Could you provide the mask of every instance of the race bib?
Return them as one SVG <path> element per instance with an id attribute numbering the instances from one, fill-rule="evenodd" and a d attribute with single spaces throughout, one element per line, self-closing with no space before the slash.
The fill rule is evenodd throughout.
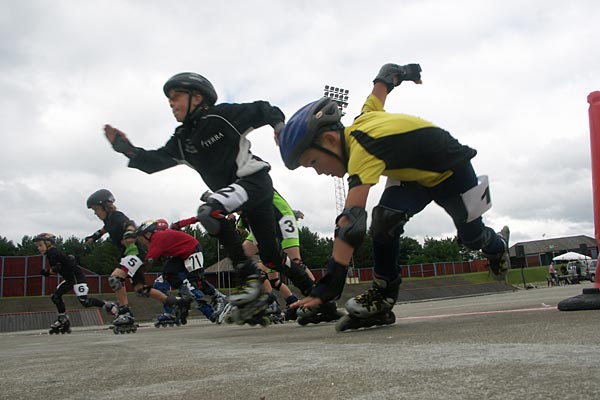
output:
<path id="1" fill-rule="evenodd" d="M 293 216 L 285 215 L 279 220 L 279 225 L 282 236 L 282 239 L 298 238 L 298 232 L 295 219 Z"/>
<path id="2" fill-rule="evenodd" d="M 143 264 L 142 260 L 138 257 L 134 255 L 130 256 L 126 256 L 121 259 L 120 262 L 121 267 L 127 272 L 130 277 L 133 277 L 134 275 L 137 271 Z"/>
<path id="3" fill-rule="evenodd" d="M 79 283 L 81 284 L 77 284 L 73 285 L 73 290 L 77 297 L 78 296 L 85 296 L 88 294 L 89 290 L 89 288 L 87 284 L 85 283 Z"/>
<path id="4" fill-rule="evenodd" d="M 203 268 L 203 253 L 201 252 L 196 252 L 189 256 L 184 262 L 184 264 L 189 273 L 195 270 L 198 270 Z"/>
<path id="5" fill-rule="evenodd" d="M 233 184 L 217 191 L 209 197 L 220 202 L 224 207 L 227 212 L 233 212 L 237 210 L 244 204 L 248 201 L 248 195 L 245 189 L 241 186 L 237 184 Z"/>
<path id="6" fill-rule="evenodd" d="M 461 195 L 464 204 L 468 214 L 466 221 L 468 223 L 478 218 L 491 208 L 491 198 L 489 186 L 488 176 L 484 175 L 478 177 L 478 185 L 470 189 Z"/>

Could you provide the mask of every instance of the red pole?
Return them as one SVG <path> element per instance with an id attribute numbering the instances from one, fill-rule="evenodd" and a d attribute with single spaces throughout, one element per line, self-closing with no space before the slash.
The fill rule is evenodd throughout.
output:
<path id="1" fill-rule="evenodd" d="M 587 98 L 589 106 L 590 140 L 591 150 L 592 180 L 594 216 L 595 236 L 597 242 L 600 248 L 600 91 L 594 91 L 589 94 Z M 600 288 L 600 283 L 597 278 L 593 287 Z"/>

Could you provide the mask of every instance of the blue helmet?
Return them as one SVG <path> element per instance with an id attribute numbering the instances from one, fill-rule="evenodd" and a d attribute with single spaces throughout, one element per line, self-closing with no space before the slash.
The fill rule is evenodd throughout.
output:
<path id="1" fill-rule="evenodd" d="M 340 121 L 342 115 L 338 106 L 333 100 L 328 97 L 324 97 L 306 105 L 296 112 L 289 120 L 281 131 L 279 137 L 279 145 L 281 156 L 287 168 L 293 170 L 299 166 L 299 158 L 304 151 L 314 146 L 314 143 L 320 134 L 326 131 L 344 129 Z"/>

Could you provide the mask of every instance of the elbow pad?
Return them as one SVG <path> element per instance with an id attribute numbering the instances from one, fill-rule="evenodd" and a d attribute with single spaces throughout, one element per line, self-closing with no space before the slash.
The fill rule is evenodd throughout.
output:
<path id="1" fill-rule="evenodd" d="M 360 207 L 352 207 L 348 209 L 344 209 L 342 213 L 337 217 L 334 237 L 338 238 L 347 243 L 355 249 L 359 248 L 363 242 L 365 238 L 367 230 L 367 214 L 364 208 Z M 346 226 L 342 227 L 337 225 L 338 221 L 344 216 L 348 218 L 349 222 Z"/>

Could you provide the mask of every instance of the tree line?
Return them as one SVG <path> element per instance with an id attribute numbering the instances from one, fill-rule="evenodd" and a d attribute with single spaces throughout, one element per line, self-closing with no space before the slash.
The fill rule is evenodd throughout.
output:
<path id="1" fill-rule="evenodd" d="M 401 265 L 405 265 L 425 263 L 461 261 L 470 261 L 483 258 L 481 252 L 469 250 L 460 243 L 456 237 L 440 239 L 426 237 L 423 244 L 412 238 L 402 236 L 400 240 L 400 254 L 397 262 Z M 86 245 L 83 239 L 72 236 L 65 239 L 61 237 L 57 238 L 56 246 L 65 253 L 74 255 L 82 267 L 101 275 L 109 275 L 117 264 L 120 257 L 119 253 L 108 239 L 100 240 L 90 245 Z M 333 238 L 323 237 L 306 227 L 300 227 L 300 233 L 301 253 L 304 263 L 314 269 L 323 268 L 332 253 L 333 243 Z M 209 235 L 198 226 L 187 227 L 184 231 L 193 236 L 199 241 L 203 248 L 205 267 L 209 267 L 226 256 L 217 239 Z M 29 256 L 39 254 L 33 241 L 34 236 L 24 236 L 20 243 L 16 244 L 0 235 L 0 256 Z M 371 236 L 369 231 L 363 244 L 355 253 L 353 259 L 353 267 L 358 268 L 371 268 L 373 264 L 373 245 Z M 162 266 L 158 263 L 152 266 L 150 271 L 160 271 Z"/>

